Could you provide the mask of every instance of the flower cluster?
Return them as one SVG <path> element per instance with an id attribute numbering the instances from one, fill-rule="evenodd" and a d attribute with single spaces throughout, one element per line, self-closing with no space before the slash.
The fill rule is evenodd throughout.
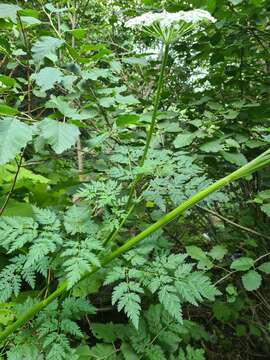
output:
<path id="1" fill-rule="evenodd" d="M 209 12 L 199 9 L 194 10 L 186 11 L 180 11 L 176 13 L 171 13 L 164 11 L 160 13 L 156 13 L 148 12 L 140 16 L 131 19 L 126 22 L 126 27 L 133 28 L 141 28 L 145 31 L 156 37 L 161 38 L 166 44 L 174 40 L 181 35 L 182 35 L 193 29 L 198 23 L 205 22 L 215 22 L 216 20 Z"/>

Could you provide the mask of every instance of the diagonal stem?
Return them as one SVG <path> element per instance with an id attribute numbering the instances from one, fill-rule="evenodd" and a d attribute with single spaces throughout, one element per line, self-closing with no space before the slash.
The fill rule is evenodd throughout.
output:
<path id="1" fill-rule="evenodd" d="M 179 216 L 209 195 L 224 186 L 234 181 L 251 174 L 261 168 L 270 164 L 270 150 L 268 150 L 255 159 L 223 178 L 217 181 L 208 187 L 200 191 L 187 200 L 185 201 L 176 208 L 162 217 L 156 222 L 122 245 L 101 260 L 101 267 L 93 267 L 91 271 L 86 273 L 81 279 L 82 280 L 89 277 L 108 264 L 113 260 L 133 247 L 160 228 L 164 226 Z M 0 342 L 5 341 L 9 335 L 16 331 L 20 327 L 33 317 L 33 316 L 46 307 L 54 300 L 62 294 L 66 293 L 69 289 L 67 280 L 60 283 L 55 291 L 45 299 L 36 304 L 22 315 L 13 323 L 5 328 L 0 334 Z"/>

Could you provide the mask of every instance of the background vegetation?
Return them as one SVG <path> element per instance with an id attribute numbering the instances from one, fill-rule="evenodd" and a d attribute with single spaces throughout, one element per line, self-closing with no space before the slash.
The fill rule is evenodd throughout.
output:
<path id="1" fill-rule="evenodd" d="M 126 360 L 270 359 L 269 247 L 270 186 L 268 167 L 264 168 L 218 190 L 165 226 L 150 234 L 135 247 L 110 262 L 110 253 L 139 233 L 194 194 L 247 163 L 269 148 L 270 136 L 270 25 L 270 5 L 268 0 L 144 0 L 114 1 L 88 0 L 30 1 L 3 1 L 0 5 L 0 116 L 0 268 L 0 326 L 2 342 L 1 358 L 10 360 L 93 359 Z M 140 163 L 153 110 L 153 102 L 163 53 L 160 43 L 146 34 L 128 29 L 124 26 L 128 19 L 148 11 L 178 11 L 192 8 L 206 9 L 216 18 L 217 22 L 188 37 L 183 37 L 170 47 L 155 130 L 145 162 Z M 132 199 L 127 201 L 135 177 L 137 181 Z M 35 308 L 31 318 L 22 318 Z M 16 320 L 22 323 L 12 328 Z M 84 275 L 92 269 L 91 277 Z"/>

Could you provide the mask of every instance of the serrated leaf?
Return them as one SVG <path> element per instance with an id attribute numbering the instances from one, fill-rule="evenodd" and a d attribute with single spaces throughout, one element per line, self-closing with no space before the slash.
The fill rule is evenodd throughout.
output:
<path id="1" fill-rule="evenodd" d="M 44 59 L 47 58 L 54 62 L 56 62 L 57 58 L 56 50 L 65 42 L 63 40 L 49 36 L 42 36 L 35 42 L 31 50 L 32 50 L 34 62 L 39 65 L 43 63 Z"/>
<path id="2" fill-rule="evenodd" d="M 134 105 L 139 103 L 139 101 L 132 95 L 125 96 L 118 94 L 115 96 L 115 100 L 120 104 L 129 105 Z"/>
<path id="3" fill-rule="evenodd" d="M 222 139 L 214 139 L 214 140 L 207 142 L 200 146 L 200 150 L 201 150 L 208 153 L 214 152 L 214 153 L 218 152 L 224 148 L 224 145 L 222 143 Z"/>
<path id="4" fill-rule="evenodd" d="M 173 146 L 174 144 L 175 148 L 180 148 L 191 144 L 194 138 L 194 134 L 190 133 L 181 133 L 183 134 L 178 134 L 175 140 L 173 142 Z"/>
<path id="5" fill-rule="evenodd" d="M 21 9 L 22 8 L 14 4 L 7 4 L 1 3 L 0 6 L 0 18 L 8 18 L 12 20 L 14 22 L 16 22 L 17 16 L 17 11 Z"/>
<path id="6" fill-rule="evenodd" d="M 263 272 L 267 274 L 270 274 L 270 262 L 266 262 L 262 264 L 257 268 L 262 272 Z"/>
<path id="7" fill-rule="evenodd" d="M 69 102 L 62 98 L 64 97 L 51 95 L 50 100 L 46 103 L 46 107 L 49 108 L 55 108 L 65 116 L 65 117 L 70 118 L 77 120 L 81 120 L 88 119 L 92 115 L 88 113 L 90 112 L 85 111 L 81 113 L 79 113 L 76 109 L 71 106 L 70 106 Z"/>
<path id="8" fill-rule="evenodd" d="M 218 245 L 214 246 L 208 254 L 214 259 L 216 260 L 220 260 L 227 254 L 228 250 L 224 247 L 221 245 Z"/>
<path id="9" fill-rule="evenodd" d="M 254 270 L 251 270 L 246 273 L 246 274 L 242 276 L 242 281 L 244 286 L 247 291 L 252 291 L 256 290 L 260 287 L 262 280 L 262 278 L 260 274 Z"/>
<path id="10" fill-rule="evenodd" d="M 196 260 L 207 260 L 207 256 L 205 252 L 199 247 L 192 245 L 190 246 L 186 246 L 186 250 L 188 255 L 192 258 Z"/>
<path id="11" fill-rule="evenodd" d="M 76 142 L 80 133 L 78 128 L 72 124 L 63 123 L 47 118 L 46 118 L 40 122 L 39 126 L 41 131 L 41 135 L 53 149 L 57 154 L 59 154 L 73 146 Z"/>
<path id="12" fill-rule="evenodd" d="M 56 83 L 61 81 L 63 75 L 61 71 L 61 70 L 58 69 L 53 67 L 46 67 L 42 69 L 37 73 L 32 75 L 32 77 L 36 82 L 36 84 L 40 87 L 42 91 L 46 92 L 48 90 L 53 88 Z"/>
<path id="13" fill-rule="evenodd" d="M 14 118 L 5 118 L 0 120 L 0 164 L 4 164 L 13 159 L 18 155 L 22 148 L 26 146 L 28 142 L 32 139 L 32 130 L 29 126 Z"/>
<path id="14" fill-rule="evenodd" d="M 246 164 L 247 163 L 247 159 L 246 158 L 243 154 L 234 152 L 236 153 L 222 151 L 221 153 L 224 159 L 231 163 L 236 165 L 238 166 L 242 166 Z"/>
<path id="15" fill-rule="evenodd" d="M 246 257 L 242 257 L 233 261 L 230 267 L 231 269 L 239 271 L 245 271 L 250 269 L 254 264 L 254 262 L 252 258 Z"/>

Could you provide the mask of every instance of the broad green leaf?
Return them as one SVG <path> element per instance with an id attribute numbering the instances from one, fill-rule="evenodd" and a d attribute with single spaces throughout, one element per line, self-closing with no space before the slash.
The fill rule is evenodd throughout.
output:
<path id="1" fill-rule="evenodd" d="M 254 264 L 254 262 L 252 258 L 246 257 L 242 257 L 233 261 L 230 267 L 231 269 L 239 271 L 245 271 L 250 269 Z"/>
<path id="2" fill-rule="evenodd" d="M 239 114 L 240 113 L 234 110 L 228 110 L 230 111 L 226 114 L 224 114 L 224 117 L 227 119 L 232 120 L 230 119 L 235 119 Z"/>
<path id="3" fill-rule="evenodd" d="M 263 204 L 261 207 L 261 210 L 268 216 L 270 216 L 270 203 L 266 203 L 267 204 Z"/>
<path id="4" fill-rule="evenodd" d="M 93 347 L 90 348 L 90 352 L 89 353 L 91 357 L 88 358 L 90 359 L 104 359 L 116 360 L 117 358 L 117 351 L 113 345 L 99 343 Z"/>
<path id="5" fill-rule="evenodd" d="M 12 217 L 16 216 L 25 217 L 32 217 L 33 215 L 33 213 L 32 206 L 28 203 L 19 202 L 13 199 L 10 199 L 7 206 L 4 211 L 3 214 L 3 216 L 8 216 Z M 3 203 L 4 199 L 0 199 L 1 203 Z"/>
<path id="6" fill-rule="evenodd" d="M 89 346 L 87 345 L 81 345 L 76 348 L 76 355 L 78 356 L 78 360 L 87 360 L 91 359 L 91 355 Z"/>
<path id="7" fill-rule="evenodd" d="M 8 87 L 12 87 L 16 85 L 17 84 L 16 80 L 8 76 L 4 75 L 0 75 L 0 82 L 7 86 Z"/>
<path id="8" fill-rule="evenodd" d="M 173 142 L 174 147 L 175 145 L 175 148 L 180 148 L 191 144 L 194 138 L 194 134 L 190 133 L 181 133 L 180 135 L 179 133 Z"/>
<path id="9" fill-rule="evenodd" d="M 99 99 L 99 101 L 100 105 L 106 108 L 108 108 L 114 105 L 115 103 L 115 99 L 112 97 L 103 97 Z"/>
<path id="10" fill-rule="evenodd" d="M 18 110 L 9 106 L 5 104 L 0 104 L 0 115 L 10 115 L 12 116 L 17 114 L 18 112 Z"/>
<path id="11" fill-rule="evenodd" d="M 58 48 L 62 45 L 63 45 L 64 41 L 50 36 L 42 36 L 35 42 L 31 50 L 32 50 L 34 62 L 39 65 L 43 63 L 44 59 L 47 58 L 51 60 L 52 62 L 56 62 L 57 58 L 57 56 L 56 52 Z"/>
<path id="12" fill-rule="evenodd" d="M 88 71 L 83 71 L 81 74 L 82 78 L 86 80 L 96 80 L 101 77 L 103 78 L 107 78 L 109 75 L 109 69 L 95 68 L 92 69 Z"/>
<path id="13" fill-rule="evenodd" d="M 48 108 L 55 108 L 66 117 L 71 118 L 75 120 L 82 120 L 91 118 L 91 114 L 86 111 L 80 113 L 74 108 L 66 101 L 65 101 L 63 97 L 59 96 L 55 97 L 57 96 L 52 95 L 50 99 L 46 104 L 47 109 Z"/>
<path id="14" fill-rule="evenodd" d="M 116 119 L 116 123 L 118 127 L 122 127 L 126 125 L 133 124 L 137 124 L 140 118 L 138 115 L 134 114 L 124 114 L 126 115 L 121 115 Z"/>
<path id="15" fill-rule="evenodd" d="M 239 153 L 234 153 L 222 151 L 221 155 L 222 153 L 223 158 L 229 162 L 238 166 L 242 166 L 246 164 L 247 162 L 247 160 L 243 154 Z"/>
<path id="16" fill-rule="evenodd" d="M 262 264 L 258 267 L 259 270 L 267 274 L 270 274 L 270 262 L 266 262 Z"/>
<path id="17" fill-rule="evenodd" d="M 207 142 L 200 146 L 200 150 L 201 150 L 205 152 L 209 153 L 213 152 L 214 153 L 218 152 L 224 148 L 224 146 L 222 142 L 222 139 L 217 139 Z"/>
<path id="18" fill-rule="evenodd" d="M 192 246 L 185 246 L 187 254 L 193 259 L 198 260 L 203 260 L 207 259 L 207 256 L 205 252 L 199 247 L 194 245 L 190 245 Z"/>
<path id="19" fill-rule="evenodd" d="M 262 280 L 262 278 L 260 274 L 254 270 L 251 270 L 242 276 L 242 280 L 244 288 L 248 291 L 252 291 L 256 290 L 260 287 Z"/>
<path id="20" fill-rule="evenodd" d="M 197 260 L 198 262 L 197 266 L 199 270 L 200 269 L 204 270 L 211 269 L 213 266 L 213 264 L 209 259 L 204 251 L 199 247 L 192 245 L 190 246 L 186 246 L 186 250 L 188 255 L 193 259 Z"/>
<path id="21" fill-rule="evenodd" d="M 122 353 L 125 360 L 138 360 L 138 356 L 137 354 L 132 347 L 132 346 L 127 343 L 122 343 L 121 348 L 121 353 Z"/>
<path id="22" fill-rule="evenodd" d="M 73 146 L 76 142 L 80 133 L 78 128 L 74 124 L 63 123 L 47 118 L 46 118 L 40 122 L 39 127 L 41 131 L 41 136 L 46 140 L 48 144 L 50 144 L 55 152 L 59 154 Z"/>
<path id="23" fill-rule="evenodd" d="M 32 130 L 29 126 L 14 118 L 7 117 L 0 120 L 0 164 L 4 164 L 13 159 L 18 155 L 22 148 L 26 146 L 28 142 L 32 139 Z"/>
<path id="24" fill-rule="evenodd" d="M 7 4 L 1 3 L 0 6 L 0 18 L 8 18 L 12 20 L 14 22 L 16 22 L 17 16 L 17 11 L 21 9 L 20 7 L 14 4 Z"/>
<path id="25" fill-rule="evenodd" d="M 23 24 L 30 26 L 37 25 L 41 24 L 41 21 L 34 17 L 30 16 L 21 16 L 21 20 Z"/>
<path id="26" fill-rule="evenodd" d="M 118 94 L 115 96 L 115 100 L 120 104 L 129 105 L 134 105 L 139 103 L 139 101 L 132 95 L 125 96 Z"/>
<path id="27" fill-rule="evenodd" d="M 208 254 L 214 259 L 217 260 L 221 260 L 226 255 L 228 251 L 224 246 L 220 245 L 215 245 L 217 246 L 214 246 Z"/>
<path id="28" fill-rule="evenodd" d="M 47 184 L 50 180 L 40 174 L 36 174 L 32 171 L 23 167 L 22 167 L 17 177 L 16 185 L 16 189 L 17 188 L 21 186 L 25 186 L 27 181 L 29 181 L 32 183 L 40 183 Z M 8 183 L 13 180 L 17 170 L 17 165 L 14 163 L 9 163 L 11 164 L 7 164 L 0 166 L 0 183 L 1 187 L 4 183 Z"/>
<path id="29" fill-rule="evenodd" d="M 43 92 L 45 92 L 48 90 L 53 88 L 55 84 L 60 82 L 62 78 L 62 74 L 61 70 L 58 69 L 53 67 L 46 67 L 42 69 L 37 73 L 32 75 L 32 77 L 36 82 L 36 84 L 40 87 Z"/>
<path id="30" fill-rule="evenodd" d="M 133 57 L 125 58 L 125 57 L 121 60 L 123 60 L 123 62 L 131 65 L 135 65 L 146 66 L 148 63 L 147 59 L 140 57 Z"/>
<path id="31" fill-rule="evenodd" d="M 268 189 L 269 190 L 265 190 L 258 193 L 258 196 L 264 200 L 270 199 L 270 190 Z"/>
<path id="32" fill-rule="evenodd" d="M 109 323 L 104 324 L 96 323 L 92 323 L 91 326 L 91 330 L 94 336 L 98 339 L 103 341 L 107 343 L 113 343 L 117 338 L 117 327 L 111 322 Z"/>

